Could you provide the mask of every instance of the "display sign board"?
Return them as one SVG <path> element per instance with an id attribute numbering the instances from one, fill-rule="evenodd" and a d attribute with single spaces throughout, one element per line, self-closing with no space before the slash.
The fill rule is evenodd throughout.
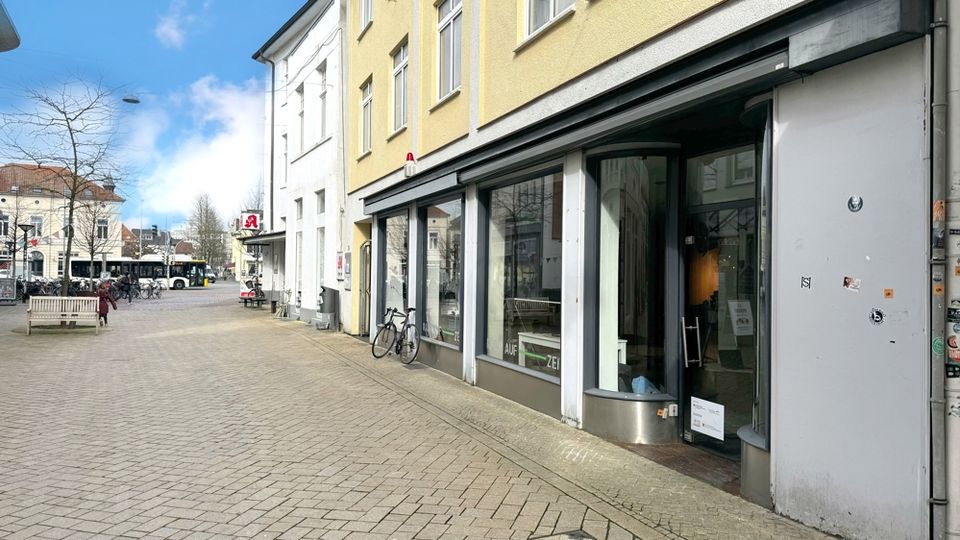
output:
<path id="1" fill-rule="evenodd" d="M 343 281 L 344 279 L 345 265 L 343 252 L 337 252 L 336 257 L 336 261 L 337 281 Z"/>
<path id="2" fill-rule="evenodd" d="M 344 255 L 344 290 L 351 290 L 352 268 L 352 253 L 348 251 Z"/>
<path id="3" fill-rule="evenodd" d="M 748 336 L 753 335 L 753 316 L 751 306 L 749 300 L 729 300 L 728 304 L 733 330 L 735 336 Z"/>
<path id="4" fill-rule="evenodd" d="M 240 230 L 246 230 L 259 231 L 261 228 L 261 221 L 259 213 L 242 213 L 240 219 Z"/>
<path id="5" fill-rule="evenodd" d="M 692 430 L 723 441 L 724 439 L 724 406 L 720 404 L 715 403 L 695 397 L 691 397 L 691 426 Z"/>
<path id="6" fill-rule="evenodd" d="M 16 278 L 0 278 L 0 302 L 12 302 L 16 300 Z"/>

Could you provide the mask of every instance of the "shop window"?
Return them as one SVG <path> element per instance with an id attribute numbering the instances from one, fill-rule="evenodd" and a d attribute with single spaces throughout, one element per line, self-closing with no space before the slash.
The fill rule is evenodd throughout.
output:
<path id="1" fill-rule="evenodd" d="M 664 286 L 663 263 L 665 256 L 665 228 L 667 177 L 667 157 L 628 156 L 605 159 L 599 165 L 599 296 L 597 385 L 604 390 L 647 394 L 663 392 L 665 379 L 664 350 Z"/>
<path id="2" fill-rule="evenodd" d="M 551 376 L 559 377 L 561 364 L 560 336 L 561 328 L 562 174 L 558 173 L 491 190 L 489 202 L 487 293 L 486 350 L 488 355 Z"/>
<path id="3" fill-rule="evenodd" d="M 408 216 L 404 214 L 385 218 L 384 282 L 384 308 L 395 308 L 402 311 L 409 307 L 407 290 L 408 254 Z"/>
<path id="4" fill-rule="evenodd" d="M 424 313 L 422 335 L 440 341 L 457 346 L 461 344 L 461 297 L 460 299 L 462 261 L 459 241 L 462 224 L 462 201 L 458 200 L 429 206 L 425 209 L 428 243 L 424 251 L 425 265 Z"/>
<path id="5" fill-rule="evenodd" d="M 751 145 L 702 155 L 688 160 L 687 167 L 687 206 L 694 206 L 749 199 L 755 197 L 756 158 L 755 147 Z"/>

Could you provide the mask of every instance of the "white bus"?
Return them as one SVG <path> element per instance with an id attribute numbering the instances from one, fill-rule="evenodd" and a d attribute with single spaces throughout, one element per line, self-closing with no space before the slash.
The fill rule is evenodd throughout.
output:
<path id="1" fill-rule="evenodd" d="M 141 260 L 128 257 L 107 258 L 105 270 L 101 260 L 93 260 L 93 277 L 99 277 L 103 271 L 109 272 L 111 277 L 118 278 L 128 273 L 135 275 L 141 280 L 159 280 L 171 289 L 183 289 L 189 287 L 204 287 L 204 280 L 207 264 L 205 260 L 194 259 L 186 255 L 178 254 L 169 265 L 165 265 L 161 255 L 145 255 Z M 71 277 L 86 278 L 90 277 L 91 264 L 90 260 L 74 259 L 71 263 Z"/>

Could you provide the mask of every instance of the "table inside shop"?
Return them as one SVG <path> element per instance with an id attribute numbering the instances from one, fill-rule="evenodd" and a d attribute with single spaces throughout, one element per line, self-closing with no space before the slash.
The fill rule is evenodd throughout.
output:
<path id="1" fill-rule="evenodd" d="M 561 349 L 561 342 L 559 334 L 527 332 L 518 332 L 518 348 L 519 366 L 526 366 L 527 346 L 532 345 L 540 346 L 560 351 Z"/>

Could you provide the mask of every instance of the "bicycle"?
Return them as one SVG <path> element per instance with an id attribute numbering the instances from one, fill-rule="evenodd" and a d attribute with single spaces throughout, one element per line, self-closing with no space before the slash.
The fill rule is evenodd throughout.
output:
<path id="1" fill-rule="evenodd" d="M 372 353 L 375 358 L 382 358 L 393 349 L 405 365 L 413 362 L 419 350 L 420 342 L 419 332 L 413 320 L 413 314 L 416 308 L 407 308 L 405 315 L 395 308 L 389 308 L 384 315 L 385 322 L 378 331 L 372 343 Z M 392 320 L 402 316 L 403 320 L 399 330 Z"/>

